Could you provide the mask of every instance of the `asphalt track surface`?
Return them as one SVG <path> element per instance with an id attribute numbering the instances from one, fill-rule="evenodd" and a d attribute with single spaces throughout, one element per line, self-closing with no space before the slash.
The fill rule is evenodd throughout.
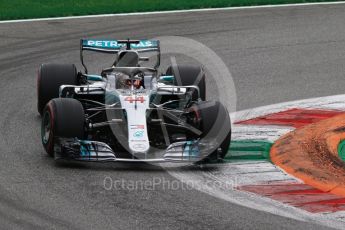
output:
<path id="1" fill-rule="evenodd" d="M 176 189 L 166 189 L 161 185 L 152 190 L 104 189 L 103 182 L 107 175 L 114 180 L 152 181 L 152 177 L 171 182 L 175 179 L 159 167 L 122 164 L 101 166 L 97 165 L 81 165 L 57 166 L 45 153 L 40 143 L 40 118 L 37 114 L 36 105 L 36 75 L 38 64 L 46 62 L 64 62 L 79 63 L 79 38 L 86 37 L 146 38 L 168 35 L 175 35 L 188 37 L 203 43 L 211 48 L 222 58 L 229 68 L 233 76 L 237 91 L 238 109 L 244 109 L 291 100 L 344 93 L 345 33 L 345 5 L 329 6 L 325 5 L 282 8 L 154 15 L 106 18 L 98 18 L 54 21 L 31 22 L 0 25 L 0 111 L 0 222 L 3 229 L 17 228 L 34 229 L 44 228 L 71 229 L 211 229 L 324 229 L 324 227 L 238 206 L 195 190 Z"/>

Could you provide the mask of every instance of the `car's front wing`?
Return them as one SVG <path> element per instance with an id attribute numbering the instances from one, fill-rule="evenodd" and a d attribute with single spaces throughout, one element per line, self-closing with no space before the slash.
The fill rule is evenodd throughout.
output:
<path id="1" fill-rule="evenodd" d="M 132 158 L 123 158 L 117 157 L 121 154 L 115 152 L 110 146 L 102 142 L 85 140 L 71 139 L 60 139 L 56 145 L 55 143 L 55 159 L 57 160 L 61 159 L 68 160 L 82 161 L 97 162 L 157 162 L 155 163 L 164 162 L 197 162 L 205 158 L 207 155 L 200 153 L 206 151 L 204 150 L 210 146 L 205 146 L 197 140 L 193 141 L 186 141 L 171 143 L 164 152 L 160 156 L 162 157 L 152 157 L 149 153 L 147 154 L 132 155 Z M 200 151 L 202 149 L 205 151 Z"/>

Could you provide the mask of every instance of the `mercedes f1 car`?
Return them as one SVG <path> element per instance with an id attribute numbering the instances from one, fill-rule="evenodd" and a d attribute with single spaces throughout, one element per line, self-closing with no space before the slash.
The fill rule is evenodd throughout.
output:
<path id="1" fill-rule="evenodd" d="M 80 48 L 80 57 L 84 71 L 78 72 L 74 64 L 42 64 L 38 70 L 37 89 L 38 94 L 37 103 L 38 111 L 42 116 L 41 135 L 43 145 L 47 153 L 57 159 L 62 159 L 82 161 L 96 161 L 100 162 L 113 161 L 176 162 L 202 162 L 208 159 L 223 159 L 228 150 L 231 136 L 231 124 L 228 112 L 224 105 L 217 101 L 206 101 L 206 91 L 205 72 L 201 66 L 176 65 L 168 67 L 165 74 L 159 74 L 158 69 L 160 62 L 160 44 L 158 40 L 91 40 L 81 39 Z M 113 54 L 114 62 L 110 67 L 102 70 L 99 75 L 89 74 L 82 54 L 86 50 Z M 151 58 L 140 56 L 146 52 L 153 52 L 156 59 L 153 67 L 143 66 Z"/>

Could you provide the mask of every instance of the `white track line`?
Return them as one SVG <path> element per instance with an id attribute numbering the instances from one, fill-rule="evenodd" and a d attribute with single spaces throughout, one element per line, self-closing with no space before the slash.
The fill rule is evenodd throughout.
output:
<path id="1" fill-rule="evenodd" d="M 332 96 L 320 97 L 315 98 L 300 100 L 293 101 L 282 103 L 265 106 L 255 108 L 236 112 L 230 114 L 231 118 L 233 122 L 250 119 L 261 116 L 282 111 L 293 108 L 316 109 L 316 108 L 321 109 L 328 110 L 326 109 L 335 110 L 345 110 L 345 95 L 336 95 Z"/>
<path id="2" fill-rule="evenodd" d="M 244 140 L 259 140 L 272 142 L 272 143 L 278 139 L 283 135 L 289 132 L 294 130 L 294 128 L 293 127 L 283 126 L 279 126 L 267 125 L 263 126 L 255 125 L 243 125 L 233 124 L 232 127 L 232 140 L 237 140 L 235 141 Z"/>
<path id="3" fill-rule="evenodd" d="M 330 5 L 334 5 L 345 4 L 345 1 L 335 1 L 333 2 L 322 2 L 308 3 L 286 4 L 268 5 L 250 6 L 234 7 L 214 8 L 196 9 L 182 10 L 160 11 L 144 12 L 130 13 L 108 14 L 91 15 L 79 16 L 57 17 L 43 18 L 30 19 L 14 20 L 10 20 L 0 21 L 0 24 L 7 23 L 30 22 L 40 21 L 59 20 L 79 19 L 92 18 L 110 17 L 129 16 L 151 15 L 162 14 L 186 13 L 195 12 L 221 11 L 238 10 L 254 9 L 267 8 L 280 8 L 285 7 L 308 6 L 313 6 Z"/>

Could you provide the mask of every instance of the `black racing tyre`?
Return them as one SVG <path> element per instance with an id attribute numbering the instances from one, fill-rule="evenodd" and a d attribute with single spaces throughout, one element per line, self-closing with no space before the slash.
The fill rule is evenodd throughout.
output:
<path id="1" fill-rule="evenodd" d="M 37 81 L 37 106 L 38 112 L 42 115 L 43 110 L 45 106 L 51 99 L 59 97 L 59 87 L 62 85 L 78 85 L 77 70 L 74 64 L 42 64 L 39 68 L 38 72 Z"/>
<path id="2" fill-rule="evenodd" d="M 178 65 L 174 66 L 169 66 L 166 72 L 166 75 L 174 75 L 176 80 L 174 85 L 179 85 L 183 86 L 194 85 L 198 86 L 200 91 L 200 97 L 204 102 L 206 99 L 206 89 L 205 74 L 203 70 L 200 66 L 182 65 Z M 197 100 L 197 92 L 193 92 L 193 100 Z"/>
<path id="3" fill-rule="evenodd" d="M 56 98 L 51 100 L 50 100 L 43 110 L 42 117 L 43 115 L 41 126 L 41 135 L 42 143 L 46 151 L 50 156 L 54 156 L 54 144 L 56 137 L 73 138 L 84 139 L 84 129 L 85 119 L 84 110 L 81 103 L 78 100 L 70 98 Z"/>
<path id="4" fill-rule="evenodd" d="M 194 110 L 198 113 L 199 121 L 199 127 L 202 132 L 201 139 L 204 143 L 222 143 L 209 154 L 207 158 L 213 160 L 223 159 L 227 153 L 230 145 L 231 137 L 231 122 L 229 113 L 224 105 L 217 101 L 203 101 L 194 105 Z M 220 152 L 217 150 L 220 148 Z"/>

